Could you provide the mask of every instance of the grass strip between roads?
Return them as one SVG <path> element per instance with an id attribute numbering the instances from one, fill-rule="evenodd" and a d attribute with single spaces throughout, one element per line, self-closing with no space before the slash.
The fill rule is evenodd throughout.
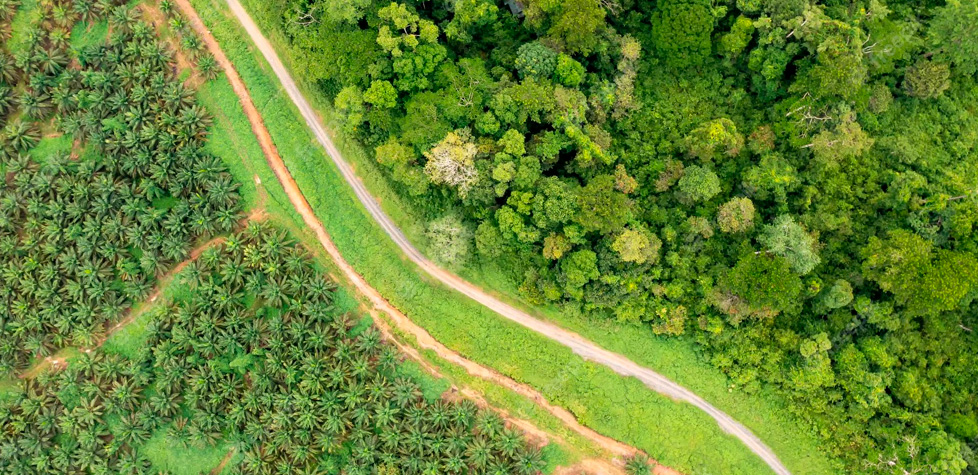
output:
<path id="1" fill-rule="evenodd" d="M 336 270 L 327 255 L 318 253 L 320 245 L 313 235 L 302 223 L 302 218 L 295 211 L 271 169 L 267 167 L 263 153 L 242 110 L 237 97 L 224 75 L 199 86 L 197 97 L 213 116 L 214 124 L 207 145 L 208 150 L 227 164 L 235 178 L 243 185 L 240 191 L 244 200 L 246 209 L 262 208 L 271 219 L 288 229 L 319 257 L 319 262 L 325 266 L 324 273 Z M 509 390 L 471 375 L 429 352 L 422 352 L 422 356 L 457 384 L 478 389 L 492 407 L 505 409 L 512 417 L 528 420 L 538 427 L 556 436 L 563 443 L 547 445 L 544 449 L 548 463 L 548 474 L 558 465 L 568 465 L 584 458 L 605 456 L 589 442 L 532 401 Z M 106 348 L 112 351 L 130 355 L 138 349 L 144 339 L 145 322 L 136 321 L 107 342 Z M 437 399 L 450 386 L 448 381 L 431 377 L 422 367 L 409 361 L 402 368 L 406 375 L 418 381 L 428 399 Z M 345 288 L 339 287 L 336 298 L 340 307 L 356 313 L 357 300 Z M 166 289 L 171 297 L 185 291 L 178 282 Z M 156 457 L 169 466 L 164 457 Z"/>
<path id="2" fill-rule="evenodd" d="M 193 0 L 194 5 L 244 79 L 280 152 L 313 208 L 346 258 L 388 299 L 445 344 L 471 358 L 541 390 L 552 401 L 573 411 L 581 422 L 605 434 L 645 450 L 666 465 L 694 473 L 768 473 L 767 467 L 736 440 L 722 433 L 710 418 L 689 406 L 677 404 L 648 390 L 639 381 L 622 378 L 605 368 L 586 363 L 565 348 L 504 319 L 461 296 L 423 278 L 370 219 L 313 138 L 286 95 L 220 0 Z M 739 418 L 771 445 L 794 473 L 835 473 L 830 463 L 816 451 L 812 437 L 786 422 L 789 418 L 766 399 L 735 394 L 728 396 L 724 376 L 697 360 L 692 348 L 683 342 L 664 343 L 637 329 L 618 330 L 607 327 L 596 329 L 605 337 L 595 340 L 613 350 L 636 357 L 627 344 L 644 339 L 655 351 L 640 351 L 636 360 L 676 378 Z M 230 163 L 239 179 L 257 174 L 265 184 L 274 180 L 258 150 L 240 156 L 239 163 Z M 247 4 L 281 53 L 288 53 L 276 31 L 268 26 L 267 15 L 254 1 Z M 358 166 L 367 162 L 363 152 L 351 141 L 338 136 L 337 144 Z M 554 318 L 590 338 L 596 332 L 579 319 Z M 289 214 L 286 197 L 270 190 L 269 199 Z M 376 189 L 381 179 L 374 173 L 367 174 L 367 184 Z M 216 136 L 211 141 L 214 147 L 234 145 Z M 608 344 L 623 332 L 630 337 L 617 344 Z M 407 214 L 394 212 L 395 219 L 406 220 Z M 695 385 L 697 376 L 705 380 Z M 380 193 L 386 200 L 391 193 Z"/>

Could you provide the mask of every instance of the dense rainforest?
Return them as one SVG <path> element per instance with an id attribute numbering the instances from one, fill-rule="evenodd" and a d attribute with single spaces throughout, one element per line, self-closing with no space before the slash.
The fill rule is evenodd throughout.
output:
<path id="1" fill-rule="evenodd" d="M 825 450 L 846 461 L 852 473 L 978 473 L 974 452 L 978 430 L 978 235 L 978 3 L 974 0 L 652 0 L 280 0 L 274 9 L 290 43 L 298 52 L 299 69 L 341 112 L 346 130 L 368 147 L 395 188 L 425 216 L 430 255 L 450 266 L 500 266 L 530 302 L 559 304 L 570 310 L 697 341 L 710 361 L 729 375 L 732 387 L 751 392 L 770 384 L 783 392 L 793 412 L 823 438 Z"/>
<path id="2" fill-rule="evenodd" d="M 239 186 L 223 162 L 206 149 L 212 121 L 192 86 L 217 72 L 214 59 L 201 50 L 201 42 L 165 0 L 159 6 L 197 68 L 178 68 L 176 54 L 140 16 L 144 8 L 112 0 L 42 0 L 19 10 L 17 2 L 0 0 L 0 239 L 0 475 L 109 474 L 169 474 L 159 460 L 178 459 L 174 473 L 198 473 L 187 460 L 204 451 L 229 451 L 200 473 L 269 474 L 537 474 L 546 467 L 543 452 L 492 410 L 450 393 L 444 395 L 416 369 L 402 364 L 403 357 L 369 320 L 338 303 L 336 286 L 303 247 L 274 225 L 243 215 Z M 111 351 L 101 346 L 117 329 L 137 328 Z"/>

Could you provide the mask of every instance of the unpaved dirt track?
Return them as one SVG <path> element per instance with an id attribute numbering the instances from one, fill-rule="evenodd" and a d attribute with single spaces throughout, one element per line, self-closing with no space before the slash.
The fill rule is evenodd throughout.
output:
<path id="1" fill-rule="evenodd" d="M 528 385 L 520 383 L 492 369 L 467 359 L 443 345 L 383 298 L 381 294 L 368 284 L 344 258 L 313 211 L 282 160 L 242 79 L 213 36 L 208 30 L 188 0 L 177 0 L 173 3 L 181 10 L 191 26 L 202 38 L 206 46 L 225 73 L 247 117 L 268 164 L 286 193 L 292 205 L 346 279 L 371 301 L 375 309 L 386 314 L 398 329 L 416 338 L 418 347 L 434 351 L 441 359 L 465 369 L 469 374 L 502 386 L 533 401 L 539 406 L 550 413 L 572 430 L 614 456 L 629 457 L 641 452 L 635 448 L 603 435 L 579 423 L 572 413 L 561 407 L 550 404 L 541 393 Z M 402 343 L 394 336 L 385 319 L 375 318 L 376 324 L 387 339 L 431 373 L 438 375 L 438 370 L 429 364 L 414 347 Z M 507 417 L 508 421 L 532 435 L 547 438 L 546 434 L 528 421 Z M 623 473 L 619 467 L 605 460 L 589 460 L 588 465 L 603 468 L 593 473 L 608 474 Z M 657 475 L 674 475 L 680 473 L 656 463 L 653 473 Z M 488 403 L 477 393 L 462 387 L 465 396 L 484 405 Z M 263 191 L 260 180 L 255 176 L 259 192 Z M 261 209 L 253 213 L 263 217 Z"/>
<path id="2" fill-rule="evenodd" d="M 721 428 L 739 439 L 779 475 L 791 475 L 770 448 L 744 426 L 697 395 L 667 378 L 620 355 L 606 350 L 574 333 L 548 322 L 538 319 L 491 296 L 475 286 L 440 268 L 422 255 L 408 240 L 402 232 L 384 212 L 355 174 L 350 164 L 345 161 L 317 117 L 314 110 L 299 90 L 296 84 L 272 47 L 260 30 L 237 0 L 227 0 L 230 9 L 272 68 L 286 92 L 299 109 L 307 124 L 369 213 L 411 261 L 437 280 L 476 301 L 504 317 L 566 346 L 583 358 L 605 366 L 622 375 L 637 378 L 651 389 L 676 400 L 689 403 L 702 410 L 715 419 Z M 294 205 L 298 199 L 305 201 L 287 170 L 274 170 L 285 187 Z M 316 232 L 317 236 L 326 233 L 309 223 L 310 217 L 302 216 Z M 266 130 L 256 131 L 256 135 L 269 135 Z M 186 0 L 178 0 L 177 4 L 190 3 Z M 313 215 L 313 222 L 318 223 Z"/>
<path id="3" fill-rule="evenodd" d="M 94 346 L 78 348 L 78 351 L 87 353 L 102 346 L 110 337 L 130 324 L 140 315 L 152 306 L 172 279 L 178 274 L 190 263 L 196 260 L 205 250 L 222 243 L 227 240 L 225 236 L 217 236 L 193 249 L 185 260 L 177 264 L 164 274 L 158 278 L 157 282 L 150 294 L 140 302 L 134 304 L 125 312 L 124 316 L 95 341 Z M 67 364 L 67 358 L 61 359 L 57 353 L 37 362 L 17 377 L 21 379 L 32 379 L 49 367 L 59 369 L 62 364 Z M 261 214 L 257 212 L 241 221 L 243 223 L 252 217 Z M 69 348 L 62 348 L 59 352 L 63 351 Z"/>

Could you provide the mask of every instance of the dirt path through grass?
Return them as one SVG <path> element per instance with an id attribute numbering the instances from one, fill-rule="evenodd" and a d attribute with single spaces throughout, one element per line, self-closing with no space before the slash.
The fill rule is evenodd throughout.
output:
<path id="1" fill-rule="evenodd" d="M 789 471 L 770 447 L 745 426 L 692 391 L 651 369 L 638 364 L 622 355 L 608 350 L 574 332 L 505 303 L 472 284 L 433 263 L 411 244 L 404 234 L 383 210 L 336 147 L 317 114 L 298 86 L 272 46 L 238 0 L 226 0 L 231 11 L 270 66 L 285 91 L 298 109 L 310 131 L 322 146 L 358 199 L 374 220 L 413 263 L 446 286 L 468 297 L 501 316 L 525 327 L 568 348 L 582 358 L 602 365 L 622 376 L 636 378 L 651 390 L 680 402 L 688 403 L 714 419 L 721 430 L 735 437 L 778 475 L 791 475 Z M 208 33 L 208 42 L 215 43 L 213 36 Z M 178 0 L 178 4 L 188 4 L 188 0 Z M 203 27 L 198 17 L 198 26 Z"/>
<path id="2" fill-rule="evenodd" d="M 346 278 L 360 293 L 368 298 L 376 309 L 386 314 L 399 330 L 415 337 L 421 348 L 434 351 L 440 358 L 463 368 L 471 375 L 493 382 L 528 398 L 557 418 L 574 431 L 610 453 L 624 458 L 640 452 L 635 448 L 600 434 L 580 424 L 570 412 L 563 408 L 550 404 L 541 393 L 529 386 L 518 382 L 491 369 L 469 360 L 438 342 L 427 332 L 386 301 L 380 293 L 370 286 L 343 257 L 316 216 L 282 160 L 244 83 L 214 37 L 207 29 L 188 0 L 176 0 L 174 3 L 186 17 L 190 25 L 202 38 L 206 46 L 224 71 L 248 118 L 253 132 L 259 143 L 268 163 L 287 195 L 294 208 Z M 414 349 L 404 345 L 397 345 L 414 359 L 422 358 Z M 378 324 L 389 339 L 394 339 L 391 330 L 382 324 Z M 656 473 L 667 474 L 671 470 L 659 465 Z M 621 469 L 605 465 L 605 470 L 614 468 L 616 472 Z"/>
<path id="3" fill-rule="evenodd" d="M 171 280 L 191 262 L 195 260 L 207 249 L 222 243 L 226 240 L 226 236 L 218 236 L 198 246 L 191 251 L 187 259 L 176 265 L 159 278 L 155 287 L 146 299 L 134 305 L 126 312 L 124 317 L 118 321 L 101 336 L 96 341 L 94 345 L 86 348 L 75 348 L 69 347 L 63 348 L 53 355 L 40 360 L 17 377 L 21 379 L 31 379 L 49 368 L 60 369 L 61 365 L 66 365 L 69 358 L 80 353 L 88 353 L 100 347 L 114 334 L 124 328 L 155 303 L 165 287 L 169 284 Z"/>

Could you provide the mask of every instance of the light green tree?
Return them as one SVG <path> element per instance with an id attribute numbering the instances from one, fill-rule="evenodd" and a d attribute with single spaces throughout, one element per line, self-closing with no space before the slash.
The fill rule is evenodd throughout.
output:
<path id="1" fill-rule="evenodd" d="M 332 0 L 327 2 L 316 2 L 316 6 L 323 6 L 326 21 L 338 23 L 355 24 L 363 17 L 367 9 L 371 4 L 372 0 Z"/>
<path id="2" fill-rule="evenodd" d="M 729 58 L 734 58 L 742 53 L 746 48 L 752 39 L 755 29 L 752 19 L 740 14 L 734 22 L 729 32 L 720 37 L 718 49 Z"/>
<path id="3" fill-rule="evenodd" d="M 930 99 L 938 97 L 944 93 L 951 85 L 950 76 L 950 69 L 947 64 L 931 61 L 921 61 L 907 70 L 904 79 L 903 86 L 908 95 L 924 99 Z"/>
<path id="4" fill-rule="evenodd" d="M 560 266 L 564 283 L 564 288 L 567 293 L 573 297 L 579 299 L 583 293 L 582 289 L 584 285 L 600 276 L 600 273 L 597 267 L 597 256 L 593 251 L 587 250 L 581 250 L 568 254 L 565 258 L 560 261 Z"/>
<path id="5" fill-rule="evenodd" d="M 787 261 L 781 257 L 763 254 L 751 254 L 740 259 L 734 267 L 721 281 L 721 292 L 715 296 L 715 304 L 722 310 L 736 320 L 749 315 L 761 317 L 770 317 L 775 316 L 786 310 L 797 307 L 803 285 L 797 274 L 792 271 Z"/>
<path id="6" fill-rule="evenodd" d="M 453 10 L 452 20 L 445 26 L 445 35 L 449 39 L 464 43 L 471 41 L 472 37 L 472 31 L 487 25 L 491 25 L 497 20 L 498 8 L 493 0 L 455 0 L 452 2 Z"/>
<path id="7" fill-rule="evenodd" d="M 398 58 L 407 51 L 413 50 L 422 44 L 432 44 L 437 42 L 439 31 L 437 26 L 430 20 L 422 19 L 411 9 L 405 4 L 393 3 L 378 10 L 378 17 L 385 22 L 379 27 L 377 41 L 383 50 Z"/>
<path id="8" fill-rule="evenodd" d="M 523 2 L 526 7 L 526 21 L 532 26 L 545 30 L 550 37 L 562 43 L 570 52 L 590 54 L 597 44 L 600 30 L 605 27 L 605 11 L 600 0 L 527 0 Z"/>
<path id="9" fill-rule="evenodd" d="M 832 310 L 844 307 L 850 304 L 853 300 L 853 289 L 851 284 L 847 281 L 843 279 L 837 279 L 832 286 L 822 291 L 819 297 L 819 303 L 824 309 Z"/>
<path id="10" fill-rule="evenodd" d="M 708 200 L 720 193 L 721 189 L 719 177 L 711 169 L 698 165 L 694 165 L 685 168 L 684 174 L 679 180 L 679 187 L 680 195 L 684 200 L 695 203 Z"/>
<path id="11" fill-rule="evenodd" d="M 553 234 L 544 238 L 543 256 L 548 259 L 555 260 L 562 258 L 565 253 L 571 249 L 573 245 L 565 235 L 561 234 Z"/>
<path id="12" fill-rule="evenodd" d="M 755 212 L 755 208 L 753 203 L 749 198 L 743 197 L 735 197 L 720 206 L 717 216 L 717 222 L 721 231 L 728 233 L 738 233 L 746 231 L 752 228 Z"/>
<path id="13" fill-rule="evenodd" d="M 344 128 L 349 132 L 355 132 L 363 125 L 366 108 L 362 90 L 355 86 L 347 86 L 338 93 L 334 100 L 334 104 L 336 108 L 344 118 Z"/>
<path id="14" fill-rule="evenodd" d="M 738 132 L 734 122 L 726 118 L 720 118 L 705 123 L 690 132 L 685 141 L 686 150 L 692 156 L 705 160 L 715 159 L 719 153 L 731 157 L 738 155 L 744 144 L 744 136 Z"/>
<path id="15" fill-rule="evenodd" d="M 800 186 L 801 180 L 797 171 L 793 165 L 777 153 L 770 153 L 762 156 L 759 163 L 747 169 L 742 178 L 742 183 L 750 196 L 760 200 L 773 198 L 780 202 L 785 202 L 789 192 L 793 191 Z"/>
<path id="16" fill-rule="evenodd" d="M 476 146 L 464 131 L 448 132 L 444 139 L 423 155 L 427 158 L 424 170 L 433 183 L 444 184 L 456 189 L 463 198 L 478 178 L 478 172 L 475 166 L 475 158 L 478 150 Z"/>
<path id="17" fill-rule="evenodd" d="M 904 230 L 890 231 L 885 240 L 873 236 L 863 251 L 863 276 L 877 283 L 884 291 L 892 293 L 897 301 L 916 313 L 936 313 L 956 308 L 963 298 L 978 287 L 978 260 L 971 254 L 938 249 L 934 251 L 932 242 L 924 239 L 918 235 Z"/>
<path id="18" fill-rule="evenodd" d="M 430 222 L 426 225 L 425 235 L 429 243 L 428 249 L 430 257 L 438 263 L 454 268 L 461 267 L 468 259 L 471 253 L 473 234 L 457 214 L 451 213 Z"/>
<path id="19" fill-rule="evenodd" d="M 949 61 L 964 74 L 973 74 L 978 71 L 978 3 L 974 0 L 948 0 L 944 6 L 937 9 L 936 14 L 930 24 L 929 34 L 933 46 L 940 52 L 940 56 Z"/>
<path id="20" fill-rule="evenodd" d="M 586 71 L 583 65 L 568 55 L 561 53 L 558 57 L 555 72 L 555 77 L 558 82 L 565 86 L 573 88 L 581 84 L 585 77 Z"/>
<path id="21" fill-rule="evenodd" d="M 714 26 L 714 18 L 710 0 L 663 0 L 656 3 L 652 16 L 652 33 L 654 41 L 654 47 L 661 59 L 668 65 L 679 68 L 701 66 L 711 54 L 711 36 Z"/>
<path id="22" fill-rule="evenodd" d="M 766 225 L 757 240 L 771 253 L 785 258 L 795 272 L 801 275 L 809 274 L 821 261 L 817 252 L 817 241 L 797 223 L 791 215 L 781 215 L 776 218 L 772 224 Z"/>
<path id="23" fill-rule="evenodd" d="M 576 221 L 587 230 L 605 233 L 613 232 L 622 228 L 632 218 L 632 203 L 625 195 L 615 189 L 615 179 L 609 175 L 601 175 L 594 178 L 580 191 L 577 202 L 579 211 Z"/>
<path id="24" fill-rule="evenodd" d="M 871 148 L 876 141 L 865 132 L 852 114 L 845 117 L 835 128 L 820 132 L 807 147 L 810 147 L 817 158 L 825 163 L 838 163 L 847 158 L 860 157 Z"/>
<path id="25" fill-rule="evenodd" d="M 650 263 L 654 264 L 659 259 L 659 250 L 661 247 L 661 240 L 654 234 L 643 227 L 632 227 L 627 228 L 617 235 L 611 245 L 612 250 L 616 252 L 623 261 L 638 264 Z"/>
<path id="26" fill-rule="evenodd" d="M 375 150 L 375 156 L 378 162 L 390 170 L 394 180 L 406 186 L 410 195 L 421 196 L 428 192 L 429 184 L 428 178 L 417 163 L 417 156 L 413 149 L 402 144 L 392 137 L 386 144 L 378 146 Z"/>
<path id="27" fill-rule="evenodd" d="M 397 104 L 397 92 L 389 81 L 381 81 L 375 80 L 363 95 L 363 100 L 368 103 L 380 109 L 389 109 L 394 108 Z"/>

